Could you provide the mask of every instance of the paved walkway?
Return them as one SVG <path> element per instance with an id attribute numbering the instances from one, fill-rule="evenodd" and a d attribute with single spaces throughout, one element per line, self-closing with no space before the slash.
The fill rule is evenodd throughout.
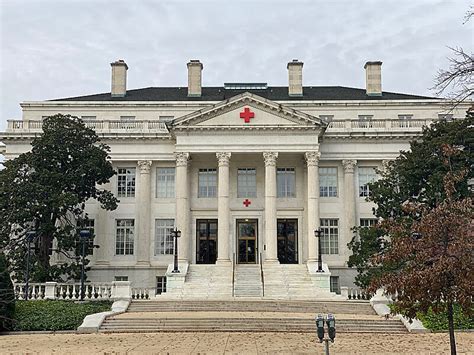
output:
<path id="1" fill-rule="evenodd" d="M 323 354 L 323 345 L 316 341 L 316 336 L 312 334 L 288 333 L 149 333 L 145 334 L 94 334 L 80 335 L 76 334 L 34 335 L 12 335 L 0 336 L 0 354 L 22 353 L 35 354 L 48 354 L 52 353 L 63 354 L 122 354 L 126 353 L 135 354 L 315 354 Z M 375 354 L 379 355 L 388 354 L 449 354 L 449 341 L 447 333 L 390 335 L 386 334 L 352 334 L 338 334 L 335 343 L 330 345 L 332 354 Z M 457 333 L 458 354 L 474 354 L 474 333 Z"/>

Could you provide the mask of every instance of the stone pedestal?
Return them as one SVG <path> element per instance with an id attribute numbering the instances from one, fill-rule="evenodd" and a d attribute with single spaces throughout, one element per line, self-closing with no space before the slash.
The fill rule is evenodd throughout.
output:
<path id="1" fill-rule="evenodd" d="M 272 263 L 279 263 L 277 256 L 277 224 L 276 201 L 277 190 L 276 181 L 276 164 L 278 153 L 276 152 L 264 152 L 263 155 L 265 163 L 265 226 L 264 224 L 265 237 L 264 242 L 266 246 L 265 257 L 265 262 Z"/>
<path id="2" fill-rule="evenodd" d="M 318 242 L 315 236 L 314 231 L 319 228 L 320 223 L 319 202 L 319 160 L 320 154 L 317 150 L 313 152 L 306 152 L 305 157 L 307 165 L 307 242 L 308 256 L 307 263 L 316 263 L 318 260 Z"/>
<path id="3" fill-rule="evenodd" d="M 115 281 L 113 282 L 112 283 L 112 291 L 111 298 L 116 300 L 117 299 L 131 299 L 132 295 L 132 292 L 131 285 L 130 281 Z"/>
<path id="4" fill-rule="evenodd" d="M 176 217 L 176 228 L 181 231 L 181 236 L 178 240 L 178 258 L 180 262 L 188 263 L 189 257 L 189 246 L 190 242 L 189 219 L 188 172 L 189 153 L 175 153 L 176 161 Z"/>
<path id="5" fill-rule="evenodd" d="M 151 161 L 138 161 L 139 172 L 138 187 L 138 197 L 136 207 L 138 229 L 137 247 L 138 251 L 137 256 L 137 264 L 144 265 L 149 265 L 150 259 L 150 221 L 151 199 L 150 176 L 150 171 L 152 163 Z"/>
<path id="6" fill-rule="evenodd" d="M 229 176 L 229 164 L 231 153 L 227 152 L 220 152 L 215 154 L 218 160 L 218 165 L 219 169 L 218 174 L 218 246 L 217 264 L 226 263 L 230 263 L 229 250 Z"/>

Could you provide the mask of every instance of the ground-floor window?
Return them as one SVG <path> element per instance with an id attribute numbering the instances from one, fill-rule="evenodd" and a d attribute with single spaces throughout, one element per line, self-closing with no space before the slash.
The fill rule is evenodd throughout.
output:
<path id="1" fill-rule="evenodd" d="M 134 219 L 117 219 L 116 222 L 116 255 L 133 255 L 134 251 Z"/>
<path id="2" fill-rule="evenodd" d="M 321 229 L 323 233 L 321 237 L 321 254 L 338 254 L 338 219 L 321 219 L 320 222 Z"/>
<path id="3" fill-rule="evenodd" d="M 155 237 L 155 255 L 174 255 L 174 239 L 172 233 L 174 226 L 174 219 L 156 219 Z"/>
<path id="4" fill-rule="evenodd" d="M 166 292 L 166 276 L 157 276 L 156 279 L 156 293 L 157 295 Z"/>
<path id="5" fill-rule="evenodd" d="M 341 293 L 340 289 L 339 276 L 330 276 L 330 291 L 332 292 L 336 292 L 334 293 L 339 294 Z"/>
<path id="6" fill-rule="evenodd" d="M 360 227 L 365 227 L 367 228 L 373 226 L 377 223 L 377 219 L 373 218 L 361 218 L 360 221 Z"/>

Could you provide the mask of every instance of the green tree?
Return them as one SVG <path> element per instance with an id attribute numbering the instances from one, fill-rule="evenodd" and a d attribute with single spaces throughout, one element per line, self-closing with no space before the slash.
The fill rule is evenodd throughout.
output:
<path id="1" fill-rule="evenodd" d="M 12 281 L 11 280 L 9 271 L 7 265 L 7 259 L 4 254 L 0 250 L 0 332 L 12 329 L 13 319 L 15 308 L 15 299 Z"/>
<path id="2" fill-rule="evenodd" d="M 78 228 L 87 217 L 84 212 L 86 200 L 96 199 L 104 209 L 111 210 L 116 209 L 118 201 L 110 191 L 99 189 L 97 185 L 106 184 L 115 173 L 108 157 L 109 147 L 101 142 L 95 132 L 85 126 L 81 120 L 74 116 L 57 114 L 43 120 L 43 133 L 32 140 L 32 150 L 6 162 L 5 169 L 0 172 L 0 247 L 4 248 L 11 261 L 11 267 L 16 279 L 22 279 L 26 253 L 25 240 L 27 231 L 36 231 L 36 248 L 31 261 L 32 279 L 39 281 L 59 280 L 64 277 L 75 278 L 79 269 L 77 261 L 73 258 L 60 265 L 50 265 L 50 250 L 54 239 L 56 251 L 66 254 L 74 254 L 78 239 Z"/>
<path id="3" fill-rule="evenodd" d="M 375 182 L 369 184 L 371 193 L 367 200 L 376 203 L 374 211 L 375 216 L 383 220 L 391 219 L 409 226 L 422 215 L 407 210 L 403 207 L 409 204 L 420 204 L 429 209 L 434 208 L 447 199 L 447 195 L 444 186 L 444 179 L 448 173 L 458 174 L 465 171 L 463 178 L 454 182 L 452 200 L 458 200 L 470 196 L 468 181 L 474 177 L 474 120 L 474 113 L 468 113 L 465 119 L 452 121 L 439 121 L 429 127 L 424 128 L 422 135 L 419 139 L 410 142 L 410 150 L 401 152 L 400 156 L 389 164 L 379 173 L 381 178 Z M 382 224 L 374 227 L 361 229 L 356 233 L 348 246 L 352 252 L 348 265 L 357 268 L 358 274 L 355 282 L 362 287 L 367 287 L 373 275 L 397 268 L 397 264 L 378 263 L 373 259 L 373 255 L 380 255 L 390 248 L 392 239 L 384 237 L 387 233 Z M 457 153 L 449 158 L 449 165 L 442 148 L 447 145 L 457 148 Z"/>

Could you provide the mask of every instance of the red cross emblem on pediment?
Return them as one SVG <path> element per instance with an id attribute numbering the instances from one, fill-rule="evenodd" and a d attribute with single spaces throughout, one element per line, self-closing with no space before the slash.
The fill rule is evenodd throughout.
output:
<path id="1" fill-rule="evenodd" d="M 246 206 L 244 207 L 248 207 L 251 203 L 251 201 L 247 199 L 246 198 L 243 202 L 243 204 Z"/>
<path id="2" fill-rule="evenodd" d="M 245 107 L 243 112 L 240 113 L 240 118 L 244 119 L 244 123 L 250 123 L 250 119 L 255 117 L 255 113 L 251 111 L 248 107 Z"/>

